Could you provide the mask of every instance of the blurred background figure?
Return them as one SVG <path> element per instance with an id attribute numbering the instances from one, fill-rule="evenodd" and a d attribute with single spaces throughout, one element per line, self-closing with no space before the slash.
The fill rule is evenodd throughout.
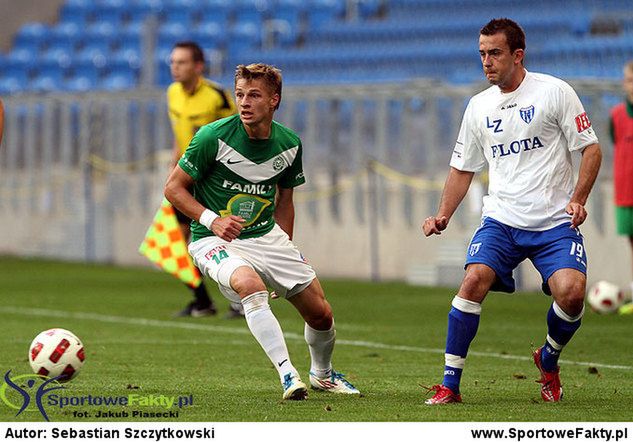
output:
<path id="1" fill-rule="evenodd" d="M 623 88 L 626 96 L 624 101 L 611 109 L 610 116 L 610 133 L 614 148 L 614 156 L 613 167 L 617 230 L 618 234 L 627 236 L 633 252 L 633 60 L 624 65 L 623 74 Z M 633 277 L 630 289 L 633 295 Z"/>
<path id="2" fill-rule="evenodd" d="M 2 100 L 0 100 L 0 144 L 1 146 L 4 130 L 4 106 Z"/>
<path id="3" fill-rule="evenodd" d="M 218 119 L 229 116 L 235 113 L 235 105 L 229 93 L 216 83 L 204 78 L 205 64 L 204 54 L 201 47 L 197 43 L 190 41 L 176 42 L 171 54 L 170 61 L 171 74 L 174 81 L 167 89 L 168 110 L 174 136 L 172 168 L 175 165 L 187 148 L 194 135 L 201 127 Z M 216 314 L 216 308 L 208 293 L 203 281 L 197 288 L 188 287 L 193 291 L 194 299 L 177 315 L 196 317 L 212 315 Z M 190 237 L 190 219 L 174 208 L 185 240 L 188 242 Z M 243 316 L 243 310 L 240 304 L 232 304 L 227 317 L 234 318 Z"/>

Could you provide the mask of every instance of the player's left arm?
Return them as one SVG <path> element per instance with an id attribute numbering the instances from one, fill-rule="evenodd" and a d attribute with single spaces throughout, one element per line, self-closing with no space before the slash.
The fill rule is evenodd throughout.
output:
<path id="1" fill-rule="evenodd" d="M 291 240 L 293 236 L 293 232 L 295 213 L 293 198 L 293 188 L 284 188 L 277 185 L 277 190 L 275 202 L 274 218 L 276 223 L 287 233 Z"/>
<path id="2" fill-rule="evenodd" d="M 571 227 L 576 228 L 585 221 L 587 214 L 585 207 L 588 197 L 597 177 L 600 167 L 602 159 L 601 147 L 597 142 L 584 148 L 582 152 L 582 158 L 580 166 L 578 179 L 571 199 L 566 208 L 566 212 L 572 216 Z"/>

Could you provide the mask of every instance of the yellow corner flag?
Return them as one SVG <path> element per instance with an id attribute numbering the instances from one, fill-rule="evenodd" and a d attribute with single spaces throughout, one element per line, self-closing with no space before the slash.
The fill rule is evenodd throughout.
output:
<path id="1" fill-rule="evenodd" d="M 202 281 L 200 273 L 193 263 L 188 252 L 186 243 L 181 231 L 172 205 L 165 198 L 153 220 L 152 224 L 146 234 L 143 242 L 139 248 L 139 252 L 165 271 L 175 276 L 191 287 L 195 288 L 199 286 Z"/>

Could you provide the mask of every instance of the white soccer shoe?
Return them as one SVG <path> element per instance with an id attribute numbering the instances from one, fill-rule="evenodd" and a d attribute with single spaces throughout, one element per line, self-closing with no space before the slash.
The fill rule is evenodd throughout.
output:
<path id="1" fill-rule="evenodd" d="M 312 372 L 310 372 L 310 383 L 313 389 L 343 394 L 360 394 L 359 390 L 354 387 L 350 382 L 345 379 L 344 374 L 335 372 L 333 369 L 331 375 L 324 378 L 319 378 Z"/>
<path id="2" fill-rule="evenodd" d="M 306 400 L 308 391 L 306 384 L 303 383 L 299 377 L 294 375 L 291 373 L 287 373 L 284 377 L 283 385 L 284 391 L 282 398 L 284 400 Z"/>

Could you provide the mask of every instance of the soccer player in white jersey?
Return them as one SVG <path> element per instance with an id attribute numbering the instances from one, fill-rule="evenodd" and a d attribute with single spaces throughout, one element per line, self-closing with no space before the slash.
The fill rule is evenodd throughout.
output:
<path id="1" fill-rule="evenodd" d="M 296 133 L 273 120 L 273 116 L 281 101 L 282 79 L 279 69 L 263 64 L 239 65 L 235 74 L 235 92 L 238 114 L 204 126 L 198 131 L 168 179 L 164 194 L 172 204 L 192 220 L 192 239 L 189 250 L 197 267 L 217 282 L 223 295 L 233 302 L 242 302 L 248 326 L 278 372 L 283 388 L 283 399 L 302 400 L 307 397 L 307 388 L 291 362 L 280 325 L 269 307 L 267 286 L 273 288 L 278 296 L 287 298 L 305 320 L 304 334 L 311 356 L 310 383 L 314 389 L 346 394 L 360 394 L 356 388 L 332 368 L 331 358 L 336 335 L 332 311 L 314 271 L 291 241 L 294 221 L 293 188 L 305 182 L 301 159 L 303 146 Z"/>
<path id="2" fill-rule="evenodd" d="M 469 346 L 477 332 L 482 302 L 490 289 L 512 293 L 516 287 L 511 273 L 523 260 L 530 259 L 543 278 L 543 291 L 554 299 L 547 315 L 547 334 L 543 345 L 533 353 L 534 362 L 540 371 L 541 395 L 545 401 L 560 401 L 562 394 L 558 363 L 559 354 L 579 327 L 584 310 L 587 259 L 579 227 L 588 215 L 584 207 L 599 170 L 601 159 L 601 150 L 590 122 L 577 95 L 567 83 L 552 76 L 527 72 L 524 66 L 525 34 L 518 24 L 508 19 L 493 19 L 480 30 L 479 50 L 484 72 L 492 87 L 472 97 L 466 109 L 450 164 L 450 168 L 437 214 L 425 219 L 422 227 L 425 235 L 441 234 L 468 190 L 474 174 L 489 166 L 489 192 L 485 198 L 481 225 L 475 233 L 467 250 L 464 278 L 449 312 L 443 383 L 429 388 L 435 394 L 425 402 L 430 405 L 461 402 L 460 380 Z M 573 151 L 582 154 L 578 178 L 574 186 L 571 158 Z"/>

